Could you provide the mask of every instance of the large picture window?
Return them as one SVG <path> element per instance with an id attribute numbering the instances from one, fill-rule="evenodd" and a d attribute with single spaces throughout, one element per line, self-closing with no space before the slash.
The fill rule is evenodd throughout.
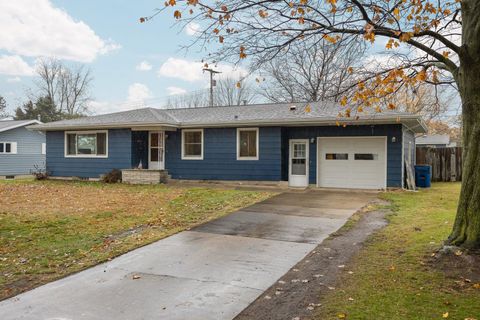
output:
<path id="1" fill-rule="evenodd" d="M 203 160 L 203 129 L 189 129 L 187 130 L 182 130 L 182 159 L 187 160 Z"/>
<path id="2" fill-rule="evenodd" d="M 107 157 L 108 143 L 108 136 L 107 131 L 87 131 L 83 132 L 65 132 L 65 157 Z"/>
<path id="3" fill-rule="evenodd" d="M 259 132 L 258 128 L 238 128 L 237 131 L 237 160 L 259 160 Z"/>

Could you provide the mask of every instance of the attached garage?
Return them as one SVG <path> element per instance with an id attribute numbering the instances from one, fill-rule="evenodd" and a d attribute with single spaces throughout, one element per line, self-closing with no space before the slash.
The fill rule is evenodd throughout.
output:
<path id="1" fill-rule="evenodd" d="M 317 140 L 317 183 L 319 187 L 338 188 L 383 189 L 387 187 L 387 137 L 383 136 L 378 136 L 374 137 L 318 137 Z"/>

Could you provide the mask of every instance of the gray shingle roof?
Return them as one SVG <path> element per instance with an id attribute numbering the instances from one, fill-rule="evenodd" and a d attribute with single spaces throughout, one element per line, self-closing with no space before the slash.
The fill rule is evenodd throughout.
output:
<path id="1" fill-rule="evenodd" d="M 339 113 L 343 109 L 336 103 L 320 102 L 314 103 L 293 103 L 248 105 L 244 106 L 210 107 L 174 109 L 162 109 L 146 108 L 108 114 L 61 121 L 38 125 L 31 127 L 40 130 L 59 130 L 79 128 L 119 127 L 123 125 L 128 127 L 151 126 L 169 126 L 179 128 L 197 126 L 219 126 L 277 124 L 285 124 L 336 121 Z M 393 111 L 385 111 L 380 113 L 370 110 L 356 114 L 352 114 L 352 117 L 344 120 L 352 121 L 358 116 L 358 120 L 375 122 L 382 120 L 390 122 L 406 118 L 422 122 L 419 117 L 408 113 Z M 306 105 L 310 106 L 310 112 L 306 111 Z"/>
<path id="2" fill-rule="evenodd" d="M 40 123 L 39 121 L 35 120 L 3 120 L 1 121 L 0 122 L 0 132 L 8 131 L 9 130 L 20 127 L 25 126 L 36 123 Z"/>

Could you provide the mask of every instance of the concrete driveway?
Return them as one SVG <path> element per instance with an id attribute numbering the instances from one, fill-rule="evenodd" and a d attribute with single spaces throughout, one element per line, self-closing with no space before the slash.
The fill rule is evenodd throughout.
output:
<path id="1" fill-rule="evenodd" d="M 60 280 L 45 285 L 0 303 L 0 319 L 53 319 L 57 320 L 78 319 L 117 319 L 232 319 L 329 235 L 342 226 L 351 215 L 376 197 L 375 193 L 367 192 L 310 190 L 303 192 L 287 192 L 191 230 L 183 232 L 130 252 L 113 260 Z"/>

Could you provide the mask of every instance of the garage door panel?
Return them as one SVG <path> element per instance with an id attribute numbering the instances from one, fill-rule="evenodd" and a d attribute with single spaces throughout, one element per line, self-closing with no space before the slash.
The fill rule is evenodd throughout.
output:
<path id="1" fill-rule="evenodd" d="M 386 148 L 385 137 L 348 137 L 344 138 L 318 138 L 318 186 L 323 187 L 354 188 L 363 188 L 378 189 L 386 187 Z M 348 160 L 338 160 L 338 158 L 342 158 L 344 154 L 348 154 Z M 354 159 L 357 153 L 357 160 Z"/>

